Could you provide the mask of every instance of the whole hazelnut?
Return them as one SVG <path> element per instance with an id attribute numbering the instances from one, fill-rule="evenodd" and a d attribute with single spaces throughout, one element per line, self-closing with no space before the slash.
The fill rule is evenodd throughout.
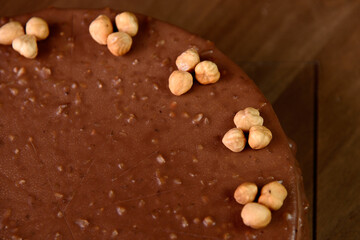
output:
<path id="1" fill-rule="evenodd" d="M 253 126 L 262 126 L 263 124 L 263 119 L 260 115 L 259 109 L 258 111 L 257 109 L 250 107 L 248 107 L 243 110 L 241 110 L 235 115 L 234 120 L 236 127 L 241 129 L 244 131 L 249 131 L 249 129 Z"/>
<path id="2" fill-rule="evenodd" d="M 254 126 L 250 128 L 249 133 L 248 142 L 249 144 L 252 149 L 261 149 L 266 147 L 270 142 L 272 138 L 272 134 L 270 130 L 264 126 Z"/>
<path id="3" fill-rule="evenodd" d="M 198 63 L 195 68 L 195 75 L 198 82 L 202 84 L 209 84 L 217 82 L 220 78 L 220 73 L 216 64 L 210 61 L 203 61 L 199 63 Z"/>
<path id="4" fill-rule="evenodd" d="M 200 62 L 200 58 L 198 53 L 196 49 L 192 48 L 190 48 L 177 57 L 176 61 L 176 65 L 179 70 L 184 71 L 190 71 L 194 69 L 196 65 Z"/>
<path id="5" fill-rule="evenodd" d="M 243 220 L 244 224 L 254 229 L 258 229 L 266 227 L 270 222 L 271 220 L 271 211 L 265 206 L 258 203 L 250 202 L 252 203 L 247 203 L 243 208 L 241 212 L 241 216 Z"/>
<path id="6" fill-rule="evenodd" d="M 23 35 L 18 37 L 13 40 L 12 45 L 13 49 L 19 53 L 23 56 L 27 58 L 32 59 L 36 57 L 38 53 L 38 49 L 36 39 L 36 37 L 32 35 Z"/>
<path id="7" fill-rule="evenodd" d="M 49 34 L 49 28 L 47 22 L 41 18 L 37 17 L 31 17 L 26 24 L 26 34 L 35 36 L 37 40 L 42 40 L 47 38 Z"/>
<path id="8" fill-rule="evenodd" d="M 236 201 L 240 204 L 244 204 L 243 205 L 250 202 L 253 202 L 255 198 L 258 191 L 256 184 L 247 182 L 240 184 L 237 188 L 234 193 L 234 197 Z"/>
<path id="9" fill-rule="evenodd" d="M 96 19 L 92 21 L 89 27 L 89 30 L 90 34 L 94 40 L 98 43 L 102 45 L 106 45 L 108 36 L 113 32 L 113 28 L 110 18 L 105 15 L 99 15 Z"/>
<path id="10" fill-rule="evenodd" d="M 138 31 L 138 22 L 137 18 L 133 13 L 127 12 L 123 12 L 121 13 L 116 15 L 115 20 L 116 25 L 119 31 L 120 31 L 124 32 L 128 34 L 132 37 L 136 35 Z"/>
<path id="11" fill-rule="evenodd" d="M 223 144 L 229 149 L 234 152 L 241 152 L 245 147 L 246 143 L 246 139 L 242 130 L 237 128 L 232 128 L 234 129 L 230 129 L 224 136 L 222 140 Z"/>
<path id="12" fill-rule="evenodd" d="M 0 44 L 7 45 L 11 45 L 14 39 L 25 34 L 23 26 L 19 22 L 15 21 L 11 21 L 3 25 L 0 29 Z"/>
<path id="13" fill-rule="evenodd" d="M 107 39 L 107 44 L 108 48 L 113 55 L 117 56 L 121 56 L 125 54 L 131 49 L 132 43 L 132 39 L 127 33 L 121 32 L 116 32 L 110 34 Z"/>
<path id="14" fill-rule="evenodd" d="M 179 96 L 185 93 L 190 90 L 193 84 L 193 78 L 191 74 L 187 72 L 175 70 L 176 71 L 173 71 L 169 78 L 169 88 L 172 93 L 177 96 Z"/>
<path id="15" fill-rule="evenodd" d="M 287 191 L 285 187 L 280 183 L 276 181 L 274 181 L 267 184 L 262 188 L 260 197 L 259 198 L 258 202 L 264 205 L 273 210 L 277 210 L 281 208 L 285 199 L 286 199 L 287 195 Z"/>

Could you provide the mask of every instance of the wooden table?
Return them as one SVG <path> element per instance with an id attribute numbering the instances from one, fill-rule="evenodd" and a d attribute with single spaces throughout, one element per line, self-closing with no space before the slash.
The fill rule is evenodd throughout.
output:
<path id="1" fill-rule="evenodd" d="M 319 239 L 360 239 L 360 126 L 360 1 L 340 0 L 294 0 L 290 1 L 270 0 L 150 0 L 114 1 L 108 0 L 89 2 L 82 0 L 65 1 L 59 0 L 39 0 L 35 3 L 27 0 L 6 0 L 1 3 L 0 16 L 16 14 L 44 8 L 48 6 L 94 8 L 109 6 L 114 9 L 125 10 L 141 13 L 175 24 L 214 42 L 226 54 L 246 70 L 273 104 L 289 136 L 296 140 L 299 146 L 298 157 L 304 173 L 306 191 L 310 201 L 314 204 L 314 235 Z M 19 4 L 14 7 L 14 1 Z"/>

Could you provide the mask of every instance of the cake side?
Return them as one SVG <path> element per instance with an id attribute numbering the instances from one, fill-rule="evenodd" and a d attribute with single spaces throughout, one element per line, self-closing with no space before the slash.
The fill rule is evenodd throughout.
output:
<path id="1" fill-rule="evenodd" d="M 116 57 L 92 40 L 88 30 L 89 23 L 100 14 L 105 14 L 113 20 L 117 12 L 110 10 L 70 10 L 48 9 L 14 18 L 24 25 L 31 16 L 43 17 L 50 26 L 50 38 L 39 43 L 39 56 L 33 60 L 25 59 L 7 46 L 0 46 L 0 174 L 0 208 L 2 215 L 0 237 L 7 239 L 16 236 L 27 239 L 108 239 L 112 236 L 128 239 L 152 238 L 203 239 L 252 239 L 302 239 L 305 202 L 300 171 L 288 146 L 287 139 L 271 106 L 256 86 L 242 70 L 225 56 L 210 42 L 166 23 L 139 15 L 139 33 L 133 39 L 133 47 L 126 56 Z M 234 201 L 232 194 L 237 185 L 244 181 L 251 181 L 260 186 L 274 180 L 281 180 L 289 193 L 282 208 L 273 214 L 271 223 L 265 229 L 253 230 L 243 224 L 240 217 L 241 206 Z M 273 132 L 273 140 L 267 148 L 255 151 L 247 147 L 242 153 L 232 153 L 222 145 L 221 138 L 226 131 L 233 127 L 232 118 L 237 111 L 249 106 L 260 109 L 266 125 Z M 204 86 L 195 83 L 191 90 L 181 97 L 173 96 L 167 87 L 169 74 L 176 68 L 175 60 L 178 55 L 189 47 L 196 47 L 202 59 L 215 61 L 221 71 L 221 80 L 216 84 Z M 2 19 L 1 25 L 8 20 Z"/>

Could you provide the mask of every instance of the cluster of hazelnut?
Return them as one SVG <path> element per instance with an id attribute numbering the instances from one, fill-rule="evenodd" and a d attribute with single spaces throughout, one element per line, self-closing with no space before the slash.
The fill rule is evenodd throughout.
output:
<path id="1" fill-rule="evenodd" d="M 28 20 L 25 27 L 26 35 L 23 27 L 20 22 L 14 21 L 9 22 L 3 25 L 0 29 L 0 44 L 7 45 L 12 45 L 13 49 L 26 58 L 33 59 L 37 56 L 38 52 L 37 41 L 46 39 L 49 34 L 49 28 L 47 22 L 41 18 L 37 17 L 33 17 Z"/>
<path id="2" fill-rule="evenodd" d="M 222 140 L 223 144 L 229 149 L 234 152 L 241 152 L 245 148 L 246 144 L 246 138 L 243 131 L 249 132 L 248 139 L 249 146 L 253 149 L 261 149 L 267 146 L 270 142 L 272 138 L 272 134 L 270 130 L 263 125 L 263 119 L 260 115 L 260 111 L 252 107 L 248 107 L 240 111 L 235 115 L 234 120 L 236 127 L 229 130 L 224 136 Z"/>
<path id="3" fill-rule="evenodd" d="M 204 61 L 200 62 L 200 58 L 198 53 L 196 49 L 190 48 L 177 57 L 176 61 L 176 65 L 178 70 L 173 71 L 169 78 L 169 89 L 174 95 L 179 96 L 185 93 L 190 90 L 193 84 L 193 77 L 191 71 L 195 70 L 195 77 L 198 82 L 205 85 L 217 82 L 220 78 L 220 73 L 217 66 L 214 62 L 210 61 Z"/>
<path id="4" fill-rule="evenodd" d="M 254 201 L 257 195 L 258 191 L 257 185 L 254 183 L 245 182 L 238 186 L 234 193 L 234 197 L 236 201 L 240 204 L 245 205 L 241 212 L 241 217 L 245 225 L 255 229 L 264 228 L 270 223 L 271 219 L 271 210 L 277 210 L 282 207 L 283 203 L 287 196 L 287 190 L 282 184 L 277 181 L 274 181 L 267 184 L 261 189 L 261 193 L 257 203 Z"/>
<path id="5" fill-rule="evenodd" d="M 99 15 L 96 19 L 92 21 L 89 27 L 89 31 L 92 38 L 98 43 L 102 45 L 106 45 L 111 53 L 116 56 L 121 56 L 127 53 L 131 49 L 132 43 L 132 37 L 136 35 L 139 27 L 137 17 L 133 13 L 127 12 L 122 12 L 115 17 L 115 22 L 118 32 L 113 32 L 113 26 L 110 18 L 105 15 Z"/>

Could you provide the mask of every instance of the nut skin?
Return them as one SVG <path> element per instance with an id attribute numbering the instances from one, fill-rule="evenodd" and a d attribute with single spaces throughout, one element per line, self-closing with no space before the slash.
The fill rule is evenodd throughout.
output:
<path id="1" fill-rule="evenodd" d="M 196 65 L 195 70 L 195 75 L 198 82 L 205 85 L 206 84 L 216 83 L 220 78 L 220 73 L 216 64 L 210 61 L 203 61 Z"/>
<path id="2" fill-rule="evenodd" d="M 123 12 L 121 13 L 116 15 L 115 20 L 116 25 L 118 30 L 124 32 L 128 34 L 132 37 L 136 35 L 138 31 L 139 25 L 138 27 L 138 22 L 137 18 L 133 13 L 127 12 Z"/>
<path id="3" fill-rule="evenodd" d="M 177 70 L 173 71 L 169 78 L 169 88 L 173 95 L 179 96 L 185 93 L 190 90 L 193 84 L 193 78 L 191 74 L 187 72 L 183 71 L 182 71 Z"/>
<path id="4" fill-rule="evenodd" d="M 270 130 L 264 126 L 254 126 L 250 128 L 249 133 L 248 142 L 251 148 L 256 150 L 264 148 L 269 144 L 272 138 L 272 134 Z"/>
<path id="5" fill-rule="evenodd" d="M 200 58 L 198 53 L 196 49 L 192 48 L 190 48 L 177 57 L 176 61 L 176 65 L 179 70 L 184 71 L 192 71 L 199 62 L 200 62 Z"/>
<path id="6" fill-rule="evenodd" d="M 245 225 L 250 227 L 254 229 L 258 229 L 266 227 L 270 222 L 271 220 L 271 211 L 265 206 L 261 204 L 252 202 L 251 203 L 247 203 L 243 208 L 241 212 L 241 216 Z"/>
<path id="7" fill-rule="evenodd" d="M 90 34 L 94 40 L 98 43 L 102 45 L 106 45 L 108 36 L 113 32 L 113 28 L 110 18 L 105 15 L 100 15 L 94 20 L 93 20 L 89 26 L 89 30 Z"/>
<path id="8" fill-rule="evenodd" d="M 259 198 L 258 202 L 264 205 L 273 210 L 277 210 L 281 208 L 285 199 L 286 199 L 287 195 L 287 191 L 285 187 L 280 183 L 276 181 L 274 181 L 267 184 L 262 188 L 260 197 Z"/>
<path id="9" fill-rule="evenodd" d="M 253 126 L 262 126 L 263 124 L 263 119 L 260 115 L 259 109 L 258 111 L 257 109 L 250 107 L 248 107 L 243 110 L 241 110 L 235 115 L 234 120 L 236 127 L 241 129 L 244 131 L 249 131 L 249 129 Z"/>
<path id="10" fill-rule="evenodd" d="M 229 149 L 234 152 L 241 152 L 245 147 L 246 143 L 246 139 L 242 130 L 237 128 L 232 128 L 225 134 L 222 140 L 223 144 Z"/>
<path id="11" fill-rule="evenodd" d="M 234 193 L 234 197 L 237 202 L 244 205 L 250 202 L 253 202 L 257 194 L 258 190 L 258 189 L 255 183 L 246 182 L 241 184 L 240 184 L 237 188 Z"/>
<path id="12" fill-rule="evenodd" d="M 23 26 L 19 22 L 15 21 L 14 21 L 4 24 L 0 29 L 0 44 L 7 45 L 11 45 L 14 39 L 25 34 Z"/>
<path id="13" fill-rule="evenodd" d="M 19 53 L 23 56 L 30 59 L 34 59 L 36 57 L 38 53 L 38 49 L 36 39 L 36 37 L 32 35 L 22 35 L 24 36 L 20 36 L 13 40 L 12 45 L 13 49 Z"/>
<path id="14" fill-rule="evenodd" d="M 132 39 L 127 33 L 121 32 L 116 32 L 110 34 L 107 39 L 107 45 L 110 52 L 115 56 L 121 56 L 127 53 L 131 49 L 132 43 Z"/>
<path id="15" fill-rule="evenodd" d="M 26 34 L 35 36 L 37 40 L 42 40 L 46 39 L 49 35 L 49 28 L 47 22 L 41 18 L 37 17 L 31 17 L 26 24 Z"/>

